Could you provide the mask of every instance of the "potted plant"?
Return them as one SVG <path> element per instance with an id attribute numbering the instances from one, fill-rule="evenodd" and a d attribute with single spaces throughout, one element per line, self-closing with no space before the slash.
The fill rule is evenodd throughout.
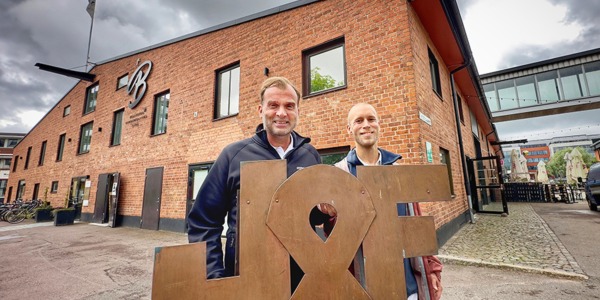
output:
<path id="1" fill-rule="evenodd" d="M 53 209 L 54 219 L 54 225 L 57 226 L 70 225 L 74 224 L 75 214 L 75 209 L 71 207 L 69 208 L 58 208 L 54 210 Z"/>
<path id="2" fill-rule="evenodd" d="M 35 209 L 34 217 L 36 222 L 48 222 L 53 220 L 53 218 L 52 214 L 53 208 L 50 206 L 45 206 L 43 205 Z"/>

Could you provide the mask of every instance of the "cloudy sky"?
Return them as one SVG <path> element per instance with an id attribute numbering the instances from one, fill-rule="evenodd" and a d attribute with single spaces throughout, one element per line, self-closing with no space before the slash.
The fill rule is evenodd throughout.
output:
<path id="1" fill-rule="evenodd" d="M 0 132 L 27 133 L 50 108 L 77 83 L 75 79 L 41 71 L 33 65 L 38 62 L 84 72 L 91 17 L 86 13 L 87 0 L 0 0 Z M 458 0 L 465 26 L 478 69 L 481 74 L 600 47 L 600 0 Z M 285 0 L 127 0 L 97 0 L 90 57 L 91 61 L 100 61 L 208 27 L 290 2 Z M 527 138 L 531 139 L 585 133 L 600 133 L 600 117 L 600 110 L 510 122 L 496 123 L 501 139 Z"/>

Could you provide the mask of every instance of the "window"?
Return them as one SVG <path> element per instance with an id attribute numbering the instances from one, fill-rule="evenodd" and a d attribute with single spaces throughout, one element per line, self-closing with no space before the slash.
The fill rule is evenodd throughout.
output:
<path id="1" fill-rule="evenodd" d="M 65 117 L 69 115 L 71 110 L 71 106 L 69 105 L 70 106 L 66 106 L 64 109 L 63 113 L 63 117 Z"/>
<path id="2" fill-rule="evenodd" d="M 96 104 L 98 92 L 99 90 L 99 84 L 97 83 L 88 88 L 87 91 L 84 110 L 84 115 L 92 112 L 95 111 Z"/>
<path id="3" fill-rule="evenodd" d="M 432 89 L 433 87 L 434 92 L 436 92 L 441 99 L 442 95 L 442 94 L 440 78 L 438 62 L 435 56 L 432 51 L 428 48 L 429 61 L 432 84 Z"/>
<path id="4" fill-rule="evenodd" d="M 584 97 L 582 96 L 587 96 L 587 92 L 584 81 L 582 66 L 580 65 L 561 69 L 559 71 L 565 100 L 569 100 Z"/>
<path id="5" fill-rule="evenodd" d="M 486 99 L 491 112 L 494 112 L 499 110 L 499 106 L 494 85 L 495 84 L 491 83 L 489 84 L 483 85 L 483 87 Z"/>
<path id="6" fill-rule="evenodd" d="M 517 92 L 519 100 L 519 107 L 523 107 L 527 106 L 536 105 L 538 104 L 538 99 L 535 86 L 535 77 L 532 75 L 528 76 L 522 77 L 515 79 L 516 84 Z"/>
<path id="7" fill-rule="evenodd" d="M 4 195 L 6 190 L 7 182 L 9 180 L 5 179 L 0 179 L 0 203 L 5 203 Z"/>
<path id="8" fill-rule="evenodd" d="M 457 94 L 457 100 L 459 112 L 459 117 L 462 124 L 464 125 L 464 121 L 463 110 L 462 101 L 461 97 Z"/>
<path id="9" fill-rule="evenodd" d="M 510 80 L 501 81 L 496 83 L 496 87 L 498 92 L 498 96 L 500 101 L 500 109 L 505 110 L 519 107 L 518 106 L 516 92 L 514 84 L 514 80 L 510 79 Z"/>
<path id="10" fill-rule="evenodd" d="M 32 148 L 31 146 L 29 147 L 28 148 L 25 162 L 24 169 L 28 169 L 29 163 L 29 162 Z"/>
<path id="11" fill-rule="evenodd" d="M 24 193 L 25 189 L 25 180 L 19 180 L 18 185 L 17 193 L 16 195 L 16 199 L 22 200 L 23 198 Z"/>
<path id="12" fill-rule="evenodd" d="M 57 153 L 56 161 L 62 161 L 63 154 L 64 150 L 64 146 L 66 137 L 66 134 L 62 134 L 59 138 Z"/>
<path id="13" fill-rule="evenodd" d="M 215 119 L 221 118 L 237 114 L 239 111 L 239 100 L 240 78 L 240 67 L 238 63 L 236 65 L 217 71 L 217 87 L 215 105 Z"/>
<path id="14" fill-rule="evenodd" d="M 93 122 L 89 122 L 81 126 L 79 143 L 78 150 L 78 154 L 88 153 L 90 149 L 92 133 L 93 129 Z"/>
<path id="15" fill-rule="evenodd" d="M 156 135 L 166 133 L 167 129 L 168 112 L 168 108 L 170 96 L 169 92 L 161 95 L 156 96 L 154 103 L 154 114 L 152 131 L 152 135 Z"/>
<path id="16" fill-rule="evenodd" d="M 303 51 L 303 94 L 308 95 L 317 94 L 346 87 L 346 78 L 345 49 L 345 41 L 343 37 L 317 46 L 307 50 Z"/>
<path id="17" fill-rule="evenodd" d="M 19 141 L 18 139 L 8 139 L 8 143 L 6 147 L 10 148 L 14 148 L 16 146 Z"/>
<path id="18" fill-rule="evenodd" d="M 452 195 L 455 195 L 454 190 L 452 174 L 451 163 L 449 151 L 445 149 L 440 147 L 440 154 L 441 164 L 445 164 L 447 167 L 449 179 L 450 189 Z"/>
<path id="19" fill-rule="evenodd" d="M 470 113 L 471 127 L 473 135 L 478 138 L 479 138 L 479 133 L 478 124 L 475 116 L 471 111 Z"/>
<path id="20" fill-rule="evenodd" d="M 58 181 L 52 181 L 51 185 L 51 189 L 50 192 L 53 193 L 57 193 L 58 189 Z"/>
<path id="21" fill-rule="evenodd" d="M 113 124 L 111 138 L 111 146 L 120 145 L 122 128 L 122 124 L 124 109 L 121 109 L 121 110 L 114 112 L 113 120 Z"/>
<path id="22" fill-rule="evenodd" d="M 536 76 L 538 83 L 541 104 L 549 103 L 558 101 L 560 99 L 559 94 L 560 96 L 558 81 L 558 77 L 557 72 L 557 70 L 550 71 L 538 74 Z"/>
<path id="23" fill-rule="evenodd" d="M 0 170 L 9 170 L 10 168 L 11 158 L 4 158 L 0 159 Z"/>
<path id="24" fill-rule="evenodd" d="M 16 172 L 17 167 L 19 158 L 18 154 L 17 156 L 16 154 L 15 159 L 13 166 L 12 172 Z"/>
<path id="25" fill-rule="evenodd" d="M 40 184 L 35 182 L 32 196 L 32 200 L 37 200 L 38 198 Z"/>
<path id="26" fill-rule="evenodd" d="M 47 141 L 43 141 L 41 147 L 40 151 L 40 155 L 38 163 L 38 166 L 42 166 L 44 163 L 46 149 Z"/>
<path id="27" fill-rule="evenodd" d="M 118 78 L 117 83 L 117 90 L 118 90 L 128 85 L 128 74 L 126 74 Z"/>
<path id="28" fill-rule="evenodd" d="M 584 65 L 585 73 L 589 90 L 590 96 L 595 96 L 600 95 L 600 60 L 595 62 L 589 63 Z"/>
<path id="29" fill-rule="evenodd" d="M 347 155 L 350 150 L 350 146 L 342 146 L 344 147 L 339 147 L 326 149 L 322 149 L 318 150 L 319 153 L 321 157 L 322 161 L 323 164 L 332 165 L 344 159 Z"/>
<path id="30" fill-rule="evenodd" d="M 8 190 L 8 193 L 6 198 L 6 202 L 10 202 L 10 201 L 12 194 L 13 187 L 11 185 Z"/>

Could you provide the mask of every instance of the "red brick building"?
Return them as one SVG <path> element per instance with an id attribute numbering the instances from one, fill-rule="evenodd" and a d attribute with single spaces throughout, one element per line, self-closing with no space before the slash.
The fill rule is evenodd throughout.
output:
<path id="1" fill-rule="evenodd" d="M 223 148 L 231 142 L 251 136 L 260 121 L 257 110 L 259 85 L 268 76 L 285 76 L 302 89 L 298 133 L 312 138 L 312 144 L 324 154 L 345 153 L 353 143 L 345 128 L 347 111 L 357 102 L 370 102 L 379 110 L 382 128 L 380 146 L 403 155 L 403 164 L 448 163 L 455 196 L 452 202 L 424 205 L 425 213 L 434 215 L 439 236 L 444 241 L 468 219 L 468 206 L 460 147 L 468 158 L 494 155 L 500 148 L 489 144 L 497 139 L 487 106 L 482 101 L 482 89 L 455 0 L 383 1 L 330 1 L 298 1 L 246 18 L 208 29 L 99 63 L 89 73 L 91 82 L 82 80 L 58 102 L 15 148 L 15 163 L 8 185 L 15 190 L 23 188 L 24 199 L 32 198 L 34 185 L 41 191 L 49 187 L 48 199 L 55 206 L 64 206 L 66 197 L 80 207 L 82 221 L 106 222 L 106 202 L 118 197 L 117 224 L 152 229 L 184 231 L 186 214 L 205 173 Z M 137 92 L 133 83 L 129 95 L 127 82 L 140 84 Z M 119 182 L 118 189 L 113 189 L 113 182 Z M 455 98 L 459 112 L 455 114 Z"/>

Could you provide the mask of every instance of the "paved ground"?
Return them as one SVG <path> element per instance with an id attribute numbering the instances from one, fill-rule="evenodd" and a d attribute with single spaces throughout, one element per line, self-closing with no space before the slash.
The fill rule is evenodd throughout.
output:
<path id="1" fill-rule="evenodd" d="M 535 212 L 530 203 L 509 203 L 509 215 L 505 217 L 491 214 L 477 214 L 476 224 L 467 224 L 442 247 L 439 252 L 441 259 L 449 262 L 499 267 L 507 267 L 516 269 L 585 279 L 586 275 L 573 257 L 543 219 Z M 550 205 L 568 205 L 561 203 L 554 203 Z"/>
<path id="2" fill-rule="evenodd" d="M 600 248 L 600 230 L 588 231 L 600 222 L 600 213 L 590 212 L 584 202 L 576 204 L 553 203 L 543 204 L 509 203 L 510 216 L 478 214 L 476 224 L 466 224 L 440 251 L 440 256 L 445 262 L 443 277 L 445 289 L 443 299 L 600 299 L 600 260 L 596 250 Z M 0 299 L 150 299 L 154 247 L 187 243 L 186 234 L 126 228 L 108 228 L 85 223 L 56 227 L 51 223 L 36 224 L 28 221 L 17 226 L 0 221 Z"/>

